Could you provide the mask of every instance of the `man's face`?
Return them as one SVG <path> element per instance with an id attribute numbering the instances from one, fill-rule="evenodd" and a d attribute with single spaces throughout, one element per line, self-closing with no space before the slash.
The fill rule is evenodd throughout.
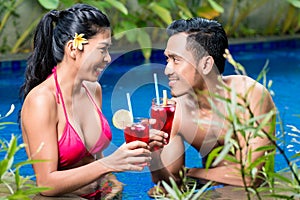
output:
<path id="1" fill-rule="evenodd" d="M 186 50 L 186 40 L 188 35 L 184 33 L 179 33 L 170 37 L 167 43 L 167 46 L 164 52 L 167 59 L 167 64 L 165 70 L 165 75 L 167 75 L 169 79 L 169 85 L 171 92 L 173 96 L 180 96 L 194 91 L 194 89 L 198 88 L 201 80 L 202 80 L 200 74 L 197 70 L 196 62 L 191 52 Z"/>

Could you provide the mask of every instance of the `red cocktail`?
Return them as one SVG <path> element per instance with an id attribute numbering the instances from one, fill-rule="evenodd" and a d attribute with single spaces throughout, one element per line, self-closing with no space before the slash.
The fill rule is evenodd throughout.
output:
<path id="1" fill-rule="evenodd" d="M 139 119 L 135 119 L 135 121 L 131 124 L 127 126 L 126 127 L 124 130 L 125 139 L 126 143 L 132 142 L 137 140 L 142 141 L 148 144 L 149 142 L 149 120 L 144 118 L 137 118 Z"/>
<path id="2" fill-rule="evenodd" d="M 155 123 L 151 125 L 153 129 L 161 130 L 162 131 L 168 133 L 168 137 L 166 142 L 169 143 L 169 140 L 171 132 L 174 115 L 175 111 L 176 105 L 175 101 L 169 100 L 166 101 L 165 106 L 163 103 L 162 98 L 159 102 L 159 105 L 157 104 L 156 99 L 153 99 L 151 109 L 151 118 L 155 119 L 156 121 Z"/>

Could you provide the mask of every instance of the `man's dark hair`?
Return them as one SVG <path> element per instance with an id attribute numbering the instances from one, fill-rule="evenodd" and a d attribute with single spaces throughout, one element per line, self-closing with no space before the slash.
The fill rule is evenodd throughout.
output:
<path id="1" fill-rule="evenodd" d="M 208 54 L 213 57 L 215 63 L 218 69 L 220 74 L 224 73 L 225 59 L 223 55 L 228 47 L 228 41 L 226 33 L 221 24 L 216 21 L 197 17 L 189 19 L 185 20 L 181 19 L 182 20 L 176 20 L 169 25 L 167 29 L 167 34 L 170 36 L 183 32 L 188 34 L 186 49 L 192 51 L 193 55 L 197 62 L 204 56 Z"/>

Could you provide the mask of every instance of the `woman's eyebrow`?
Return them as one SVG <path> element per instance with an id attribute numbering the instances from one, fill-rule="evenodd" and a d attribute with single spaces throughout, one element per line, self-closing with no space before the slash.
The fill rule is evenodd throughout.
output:
<path id="1" fill-rule="evenodd" d="M 109 42 L 99 42 L 98 45 L 100 45 L 111 46 L 113 44 Z"/>

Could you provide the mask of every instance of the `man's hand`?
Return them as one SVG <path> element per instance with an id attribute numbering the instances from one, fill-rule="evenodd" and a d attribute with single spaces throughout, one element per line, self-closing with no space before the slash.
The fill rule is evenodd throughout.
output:
<path id="1" fill-rule="evenodd" d="M 167 143 L 168 134 L 162 131 L 161 131 L 154 129 L 150 129 L 150 134 L 149 141 L 150 151 L 152 151 L 152 152 L 163 148 Z"/>

